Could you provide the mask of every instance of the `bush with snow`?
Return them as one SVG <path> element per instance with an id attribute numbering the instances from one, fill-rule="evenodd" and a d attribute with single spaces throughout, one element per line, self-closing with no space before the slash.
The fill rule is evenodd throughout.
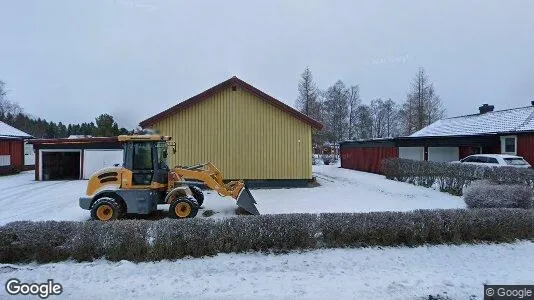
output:
<path id="1" fill-rule="evenodd" d="M 395 246 L 404 245 L 413 246 L 427 244 L 489 242 L 502 242 L 534 238 L 534 210 L 516 209 L 494 209 L 454 210 L 425 210 L 406 212 L 339 213 L 270 215 L 237 217 L 222 219 L 209 219 L 201 218 L 182 220 L 167 219 L 158 221 L 140 220 L 115 221 L 104 223 L 96 221 L 80 222 L 16 222 L 0 227 L 0 263 L 25 262 L 31 261 L 48 262 L 72 259 L 80 261 L 89 261 L 99 258 L 105 258 L 110 260 L 151 261 L 182 258 L 187 256 L 198 257 L 223 253 L 256 251 L 279 252 L 324 248 L 375 246 Z"/>
<path id="2" fill-rule="evenodd" d="M 531 169 L 524 169 L 509 167 L 491 167 L 457 163 L 450 163 L 411 160 L 405 159 L 393 158 L 381 161 L 381 170 L 388 179 L 406 182 L 416 185 L 430 187 L 436 183 L 440 190 L 455 195 L 462 195 L 464 188 L 474 181 L 487 179 L 500 184 L 521 184 L 533 188 L 534 186 L 534 171 Z"/>
<path id="3" fill-rule="evenodd" d="M 532 189 L 524 185 L 514 184 L 499 184 L 486 180 L 482 180 L 480 181 L 476 181 L 466 188 L 464 194 L 464 198 L 466 205 L 470 208 L 521 208 L 528 209 L 533 208 L 533 199 L 534 193 Z"/>

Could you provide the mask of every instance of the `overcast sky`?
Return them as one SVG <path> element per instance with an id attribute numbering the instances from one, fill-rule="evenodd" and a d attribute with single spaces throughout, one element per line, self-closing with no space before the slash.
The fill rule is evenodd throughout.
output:
<path id="1" fill-rule="evenodd" d="M 90 122 L 101 113 L 109 113 L 115 116 L 121 126 L 134 127 L 142 120 L 235 75 L 288 104 L 294 105 L 299 77 L 305 67 L 309 65 L 319 86 L 324 89 L 341 78 L 347 85 L 359 84 L 364 103 L 378 97 L 403 102 L 411 81 L 419 66 L 424 67 L 446 107 L 448 116 L 477 112 L 479 104 L 490 103 L 501 109 L 529 105 L 534 98 L 534 1 L 313 1 L 186 1 L 82 0 L 48 1 L 0 0 L 0 80 L 6 82 L 10 100 L 17 102 L 31 115 L 66 123 Z"/>

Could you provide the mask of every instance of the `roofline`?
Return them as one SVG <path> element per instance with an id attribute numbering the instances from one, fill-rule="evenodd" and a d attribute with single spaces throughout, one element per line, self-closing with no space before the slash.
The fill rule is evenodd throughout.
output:
<path id="1" fill-rule="evenodd" d="M 520 131 L 508 131 L 496 132 L 478 133 L 462 135 L 436 135 L 414 136 L 408 136 L 398 137 L 398 139 L 412 139 L 433 138 L 461 138 L 465 137 L 466 138 L 476 136 L 493 136 L 514 135 L 523 134 L 534 133 L 534 130 L 522 130 Z"/>
<path id="2" fill-rule="evenodd" d="M 512 108 L 505 109 L 492 111 L 481 114 L 482 113 L 478 113 L 463 115 L 452 117 L 444 118 L 440 120 L 445 120 L 459 118 L 468 117 L 477 116 L 495 113 L 500 112 L 508 111 L 513 110 L 529 108 L 534 108 L 533 104 L 529 106 L 524 106 L 520 107 Z"/>
<path id="3" fill-rule="evenodd" d="M 0 135 L 0 138 L 11 139 L 36 139 L 32 136 L 23 136 L 7 135 Z"/>
<path id="4" fill-rule="evenodd" d="M 112 143 L 118 143 L 119 141 L 117 137 L 94 137 L 92 138 L 80 138 L 70 139 L 66 138 L 48 139 L 37 139 L 28 141 L 29 144 L 34 144 L 38 145 L 43 144 L 71 144 L 94 143 L 107 143 L 105 142 Z"/>
<path id="5" fill-rule="evenodd" d="M 149 127 L 158 121 L 182 110 L 192 106 L 197 103 L 204 100 L 231 85 L 238 85 L 244 89 L 270 104 L 281 109 L 296 118 L 308 124 L 317 130 L 321 130 L 323 126 L 321 123 L 301 113 L 288 105 L 258 89 L 235 76 L 214 86 L 198 94 L 175 105 L 159 113 L 140 122 L 139 125 L 143 128 Z"/>

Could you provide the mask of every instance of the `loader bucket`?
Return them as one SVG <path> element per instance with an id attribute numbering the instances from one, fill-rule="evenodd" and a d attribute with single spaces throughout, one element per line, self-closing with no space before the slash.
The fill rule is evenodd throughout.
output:
<path id="1" fill-rule="evenodd" d="M 253 215 L 258 215 L 260 214 L 258 210 L 255 205 L 256 201 L 247 187 L 243 187 L 237 199 L 237 205 L 249 213 Z"/>

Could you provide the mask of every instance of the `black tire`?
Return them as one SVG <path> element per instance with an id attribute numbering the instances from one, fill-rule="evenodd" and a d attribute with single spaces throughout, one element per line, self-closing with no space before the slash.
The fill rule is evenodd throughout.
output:
<path id="1" fill-rule="evenodd" d="M 199 187 L 191 185 L 189 185 L 189 187 L 193 195 L 193 196 L 197 202 L 199 207 L 203 205 L 204 199 L 204 195 L 202 191 Z"/>
<path id="2" fill-rule="evenodd" d="M 91 210 L 91 218 L 94 220 L 107 221 L 116 220 L 122 217 L 124 213 L 124 210 L 117 200 L 109 197 L 103 197 L 96 200 L 93 204 Z"/>
<path id="3" fill-rule="evenodd" d="M 190 199 L 185 197 L 178 197 L 170 204 L 169 211 L 169 217 L 179 219 L 188 218 L 193 218 L 197 215 L 199 207 L 194 199 Z"/>

